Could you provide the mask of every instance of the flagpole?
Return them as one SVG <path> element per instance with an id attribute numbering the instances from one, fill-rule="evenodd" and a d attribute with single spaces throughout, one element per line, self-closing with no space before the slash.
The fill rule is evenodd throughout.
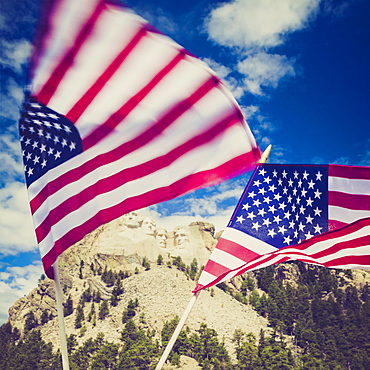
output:
<path id="1" fill-rule="evenodd" d="M 187 307 L 173 334 L 164 351 L 155 369 L 156 370 L 161 370 L 179 335 L 186 321 L 186 320 L 190 313 L 201 291 L 201 290 L 194 294 L 189 302 Z M 271 143 L 265 150 L 262 154 L 260 159 L 257 163 L 266 163 L 270 154 L 272 147 Z"/>
<path id="2" fill-rule="evenodd" d="M 168 356 L 172 349 L 183 327 L 201 291 L 197 291 L 199 292 L 194 293 L 192 297 L 189 302 L 187 307 L 183 314 L 183 315 L 173 333 L 170 340 L 167 345 L 155 369 L 156 370 L 161 370 L 164 364 L 168 357 Z"/>
<path id="3" fill-rule="evenodd" d="M 56 297 L 57 308 L 59 328 L 60 339 L 62 359 L 63 370 L 70 370 L 68 356 L 67 343 L 65 327 L 64 319 L 63 300 L 63 295 L 60 280 L 58 264 L 58 258 L 53 265 L 54 273 L 54 278 Z"/>

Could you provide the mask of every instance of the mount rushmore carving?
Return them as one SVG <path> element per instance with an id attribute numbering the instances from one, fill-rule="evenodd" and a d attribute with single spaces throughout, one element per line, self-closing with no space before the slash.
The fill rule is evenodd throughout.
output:
<path id="1" fill-rule="evenodd" d="M 97 243 L 98 253 L 121 255 L 128 257 L 134 255 L 142 257 L 146 257 L 153 262 L 157 260 L 158 255 L 175 257 L 180 256 L 183 261 L 188 264 L 195 258 L 203 264 L 207 261 L 213 248 L 217 241 L 215 237 L 215 229 L 213 225 L 202 221 L 194 222 L 188 225 L 178 226 L 173 230 L 169 231 L 162 227 L 158 227 L 156 221 L 150 217 L 142 217 L 139 212 L 135 211 L 126 214 L 107 225 L 103 233 L 100 234 L 96 242 Z"/>

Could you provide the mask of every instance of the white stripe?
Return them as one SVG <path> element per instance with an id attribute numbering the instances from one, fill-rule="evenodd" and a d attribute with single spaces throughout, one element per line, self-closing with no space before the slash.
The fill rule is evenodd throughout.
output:
<path id="1" fill-rule="evenodd" d="M 57 224 L 52 229 L 52 234 L 54 234 L 54 240 L 57 240 L 72 228 L 85 222 L 99 210 L 108 208 L 120 202 L 124 199 L 145 193 L 151 190 L 169 185 L 187 175 L 197 168 L 199 160 L 199 156 L 207 155 L 210 159 L 208 164 L 211 168 L 216 164 L 222 164 L 225 160 L 225 156 L 221 153 L 227 150 L 228 143 L 219 146 L 220 151 L 215 152 L 215 147 L 210 142 L 209 145 L 199 148 L 182 157 L 171 165 L 147 176 L 128 183 L 110 192 L 99 196 L 84 205 L 76 211 L 67 215 Z M 50 249 L 53 244 L 52 236 L 50 234 L 40 245 L 40 249 L 45 253 Z M 44 219 L 44 212 L 49 213 L 46 208 L 34 218 L 36 228 L 39 224 L 39 220 Z M 78 190 L 86 187 L 78 186 Z M 241 148 L 243 153 L 246 148 Z M 230 133 L 231 137 L 236 134 Z"/>
<path id="2" fill-rule="evenodd" d="M 256 238 L 236 229 L 229 227 L 227 227 L 223 233 L 222 236 L 223 239 L 226 239 L 238 244 L 260 255 L 272 252 L 276 250 L 277 248 L 261 240 Z"/>
<path id="3" fill-rule="evenodd" d="M 370 217 L 370 210 L 351 210 L 346 208 L 335 206 L 329 206 L 328 209 L 328 216 L 329 220 L 338 221 L 348 224 L 360 219 Z"/>
<path id="4" fill-rule="evenodd" d="M 370 195 L 370 180 L 358 179 L 351 179 L 335 177 L 330 176 L 328 183 L 328 190 L 331 191 L 343 192 L 343 193 L 359 195 Z"/>
<path id="5" fill-rule="evenodd" d="M 52 16 L 52 24 L 48 24 L 51 28 L 51 33 L 44 39 L 46 42 L 46 49 L 45 54 L 41 55 L 40 62 L 36 69 L 33 81 L 33 92 L 37 94 L 45 83 L 50 77 L 55 68 L 59 63 L 61 59 L 74 43 L 77 36 L 86 20 L 90 18 L 100 0 L 84 0 L 80 1 L 72 0 L 64 0 L 55 3 L 59 5 L 58 13 Z"/>

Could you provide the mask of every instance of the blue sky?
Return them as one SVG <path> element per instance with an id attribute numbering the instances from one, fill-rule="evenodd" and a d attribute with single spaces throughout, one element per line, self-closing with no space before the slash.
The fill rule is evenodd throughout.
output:
<path id="1" fill-rule="evenodd" d="M 369 19 L 370 5 L 369 0 L 245 0 L 220 2 L 202 0 L 179 2 L 168 0 L 129 1 L 125 2 L 160 30 L 173 38 L 191 52 L 206 61 L 221 77 L 237 99 L 262 150 L 269 144 L 274 145 L 269 161 L 277 163 L 370 165 L 369 93 L 370 79 Z M 23 96 L 23 88 L 27 81 L 27 67 L 32 35 L 35 30 L 40 3 L 36 0 L 2 0 L 0 7 L 0 247 L 0 324 L 7 320 L 7 309 L 20 297 L 31 292 L 42 272 L 31 220 L 23 177 L 17 127 L 19 111 Z M 202 219 L 213 222 L 218 231 L 225 226 L 248 178 L 249 174 L 195 193 L 142 210 L 142 214 L 150 215 L 157 219 L 157 224 L 168 228 Z"/>

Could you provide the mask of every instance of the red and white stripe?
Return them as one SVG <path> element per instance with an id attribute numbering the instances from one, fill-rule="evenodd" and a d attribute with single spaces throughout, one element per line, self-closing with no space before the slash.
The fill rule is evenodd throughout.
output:
<path id="1" fill-rule="evenodd" d="M 265 267 L 290 260 L 299 260 L 305 262 L 333 268 L 370 268 L 370 167 L 328 165 L 328 200 L 329 230 L 334 230 L 319 235 L 309 240 L 304 241 L 296 245 L 278 249 L 271 245 L 233 228 L 227 227 L 223 233 L 203 271 L 194 292 L 214 285 L 232 278 L 245 272 Z"/>
<path id="2" fill-rule="evenodd" d="M 62 0 L 53 2 L 47 23 L 36 45 L 32 60 L 33 85 L 32 94 L 42 103 L 70 119 L 77 127 L 81 136 L 84 152 L 52 170 L 29 186 L 30 203 L 43 262 L 46 270 L 60 253 L 97 227 L 130 211 L 173 198 L 198 188 L 213 184 L 252 169 L 260 156 L 260 152 L 235 100 L 209 67 L 166 36 L 156 31 L 143 19 L 127 10 L 104 1 L 90 0 Z"/>

